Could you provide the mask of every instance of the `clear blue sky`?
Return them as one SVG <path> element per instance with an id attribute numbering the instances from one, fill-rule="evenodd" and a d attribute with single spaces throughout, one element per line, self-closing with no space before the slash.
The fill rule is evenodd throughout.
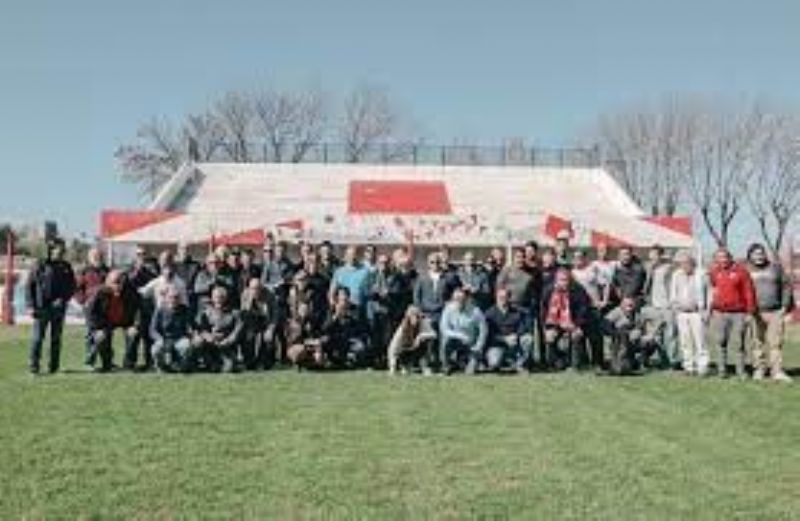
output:
<path id="1" fill-rule="evenodd" d="M 388 86 L 435 141 L 463 137 L 493 142 L 508 136 L 522 136 L 537 144 L 566 145 L 602 112 L 633 101 L 678 91 L 699 92 L 725 96 L 768 96 L 792 103 L 800 102 L 800 1 L 687 0 L 655 1 L 588 0 L 402 1 L 241 1 L 189 2 L 138 0 L 134 2 L 5 0 L 0 10 L 0 172 L 3 180 L 0 219 L 57 219 L 71 232 L 96 230 L 96 214 L 101 207 L 137 207 L 136 188 L 121 183 L 112 155 L 117 145 L 133 137 L 138 124 L 154 115 L 175 116 L 203 108 L 212 98 L 229 89 L 316 83 L 337 93 L 362 80 Z"/>

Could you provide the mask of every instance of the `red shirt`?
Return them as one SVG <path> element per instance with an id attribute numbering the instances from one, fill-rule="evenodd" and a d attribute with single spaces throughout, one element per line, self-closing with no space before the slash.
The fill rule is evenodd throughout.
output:
<path id="1" fill-rule="evenodd" d="M 725 269 L 719 265 L 714 265 L 709 272 L 709 277 L 713 290 L 712 310 L 726 312 L 753 313 L 756 309 L 756 301 L 754 285 L 749 272 L 744 266 L 735 263 Z"/>
<path id="2" fill-rule="evenodd" d="M 121 326 L 124 321 L 124 307 L 123 300 L 121 295 L 115 295 L 112 293 L 109 300 L 108 307 L 108 321 L 111 326 Z"/>

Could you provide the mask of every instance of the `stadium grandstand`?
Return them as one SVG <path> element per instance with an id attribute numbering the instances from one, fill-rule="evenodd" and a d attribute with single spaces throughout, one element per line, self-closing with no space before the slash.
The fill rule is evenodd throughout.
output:
<path id="1" fill-rule="evenodd" d="M 565 162 L 563 152 L 553 164 L 447 164 L 314 162 L 292 163 L 214 163 L 192 162 L 182 165 L 145 210 L 104 210 L 100 217 L 101 236 L 112 249 L 126 245 L 164 246 L 181 242 L 198 248 L 220 244 L 255 246 L 262 244 L 267 233 L 293 244 L 302 241 L 386 245 L 412 245 L 422 250 L 445 243 L 456 248 L 484 248 L 515 245 L 533 239 L 543 243 L 551 242 L 560 231 L 568 230 L 575 246 L 591 247 L 603 242 L 612 246 L 629 245 L 642 248 L 657 243 L 669 248 L 693 247 L 694 241 L 689 217 L 650 217 L 633 201 L 601 164 Z"/>

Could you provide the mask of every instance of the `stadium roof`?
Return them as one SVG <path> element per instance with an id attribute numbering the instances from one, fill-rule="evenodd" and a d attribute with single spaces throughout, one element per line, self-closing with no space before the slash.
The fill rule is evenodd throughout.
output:
<path id="1" fill-rule="evenodd" d="M 570 230 L 576 245 L 592 245 L 602 242 L 643 246 L 659 243 L 667 247 L 687 247 L 693 245 L 690 220 L 683 218 L 648 218 L 603 168 L 553 168 L 521 166 L 422 166 L 407 165 L 246 163 L 201 163 L 182 166 L 146 211 L 105 211 L 101 216 L 101 235 L 112 242 L 148 244 L 226 242 L 256 245 L 269 230 L 281 239 L 388 244 L 406 243 L 484 246 L 523 242 L 532 239 L 547 242 L 563 229 Z"/>

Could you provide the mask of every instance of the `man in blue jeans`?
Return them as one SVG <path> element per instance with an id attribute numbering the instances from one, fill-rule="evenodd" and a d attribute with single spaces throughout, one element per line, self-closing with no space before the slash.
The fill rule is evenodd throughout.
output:
<path id="1" fill-rule="evenodd" d="M 64 260 L 65 248 L 63 240 L 55 238 L 48 246 L 48 254 L 46 259 L 38 263 L 30 273 L 26 286 L 27 305 L 33 318 L 33 334 L 30 346 L 30 357 L 29 366 L 31 374 L 38 374 L 40 369 L 41 348 L 48 329 L 50 329 L 50 347 L 49 372 L 54 373 L 59 370 L 60 362 L 61 336 L 67 306 L 75 290 L 75 277 L 71 265 Z"/>

